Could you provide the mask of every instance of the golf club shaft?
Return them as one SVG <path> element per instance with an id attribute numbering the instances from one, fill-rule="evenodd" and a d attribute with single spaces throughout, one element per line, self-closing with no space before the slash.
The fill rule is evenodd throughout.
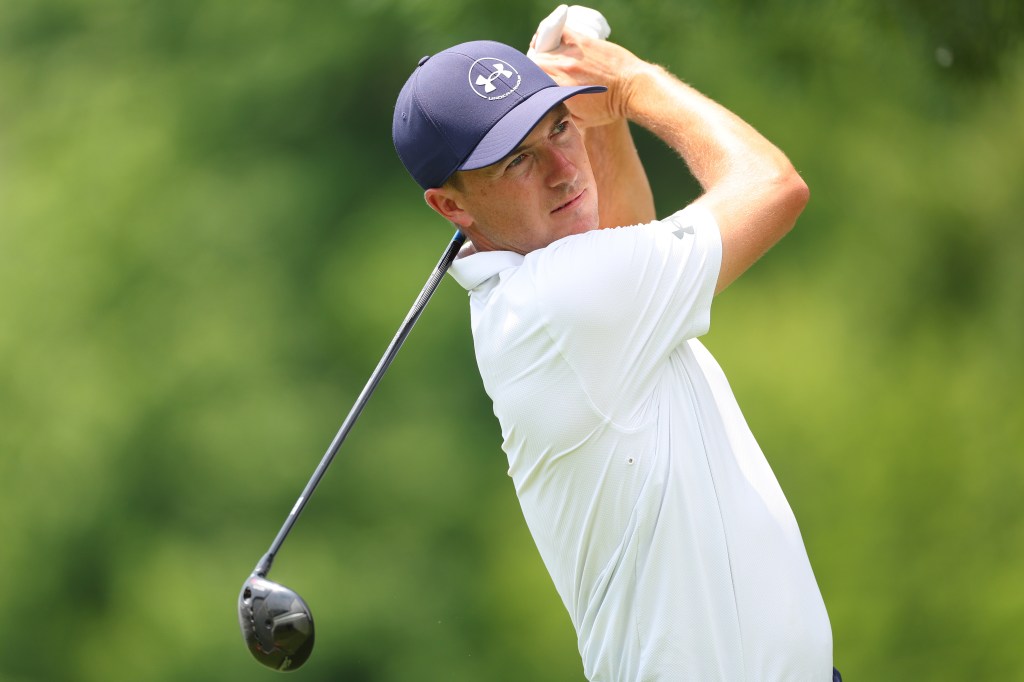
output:
<path id="1" fill-rule="evenodd" d="M 276 554 L 319 483 L 353 425 L 426 306 L 465 240 L 464 234 L 457 231 L 441 257 L 413 305 L 341 426 L 267 552 L 260 560 L 253 574 L 264 578 L 269 571 Z"/>

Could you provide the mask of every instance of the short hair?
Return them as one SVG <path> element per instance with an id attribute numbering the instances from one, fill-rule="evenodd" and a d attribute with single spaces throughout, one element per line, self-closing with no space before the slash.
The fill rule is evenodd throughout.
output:
<path id="1" fill-rule="evenodd" d="M 461 171 L 455 171 L 445 181 L 442 186 L 442 187 L 454 189 L 458 191 L 464 191 L 464 186 L 461 177 Z"/>

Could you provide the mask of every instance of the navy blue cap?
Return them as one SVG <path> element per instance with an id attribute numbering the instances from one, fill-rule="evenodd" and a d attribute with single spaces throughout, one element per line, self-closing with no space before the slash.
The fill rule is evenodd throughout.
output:
<path id="1" fill-rule="evenodd" d="M 510 153 L 554 106 L 575 94 L 604 92 L 605 86 L 560 86 L 527 56 L 515 48 L 494 41 L 474 41 L 457 45 L 430 57 L 424 57 L 403 87 L 397 99 L 393 124 L 393 140 L 400 159 L 413 177 L 424 189 L 441 187 L 455 171 L 482 168 L 497 162 Z"/>

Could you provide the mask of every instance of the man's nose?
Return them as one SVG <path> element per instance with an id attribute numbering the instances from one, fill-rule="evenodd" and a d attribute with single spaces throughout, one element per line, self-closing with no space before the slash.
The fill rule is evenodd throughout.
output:
<path id="1" fill-rule="evenodd" d="M 578 169 L 575 163 L 564 151 L 558 149 L 554 149 L 550 151 L 549 159 L 550 167 L 548 178 L 548 182 L 551 187 L 556 187 L 566 184 L 571 184 L 575 181 L 578 174 Z"/>

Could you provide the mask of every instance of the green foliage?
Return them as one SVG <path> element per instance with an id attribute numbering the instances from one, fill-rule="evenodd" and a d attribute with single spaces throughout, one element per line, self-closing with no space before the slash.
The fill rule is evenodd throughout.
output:
<path id="1" fill-rule="evenodd" d="M 234 618 L 236 592 L 275 533 L 443 247 L 449 229 L 429 212 L 393 154 L 389 128 L 394 96 L 418 58 L 455 42 L 486 36 L 524 46 L 548 4 L 444 2 L 7 2 L 0 16 L 0 482 L 0 589 L 8 616 L 0 624 L 0 681 L 273 679 L 247 657 Z M 793 234 L 717 302 L 709 345 L 719 358 L 797 513 L 833 622 L 837 664 L 850 679 L 1009 679 L 1019 671 L 1017 647 L 1024 633 L 1024 517 L 1018 494 L 1023 482 L 1024 196 L 1024 55 L 1019 2 L 892 3 L 609 0 L 601 5 L 619 42 L 668 68 L 749 120 L 789 154 L 812 188 L 812 202 Z M 290 538 L 272 575 L 307 598 L 318 620 L 318 645 L 302 679 L 363 680 L 581 680 L 573 632 L 521 519 L 500 448 L 500 435 L 475 369 L 464 293 L 450 281 L 442 286 Z M 696 187 L 663 144 L 637 131 L 662 214 L 692 199 Z"/>

